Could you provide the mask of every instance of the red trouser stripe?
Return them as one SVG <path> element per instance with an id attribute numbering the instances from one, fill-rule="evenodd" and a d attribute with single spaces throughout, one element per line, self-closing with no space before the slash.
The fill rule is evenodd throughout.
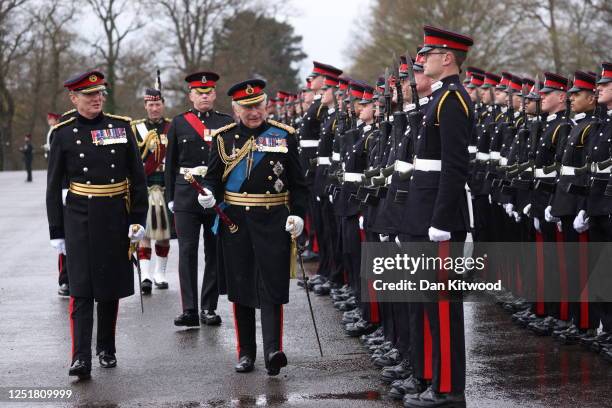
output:
<path id="1" fill-rule="evenodd" d="M 63 268 L 63 263 L 62 254 L 59 254 L 58 257 L 58 270 L 59 268 L 58 274 L 62 275 L 61 274 L 61 272 Z"/>
<path id="2" fill-rule="evenodd" d="M 237 312 L 237 307 L 235 303 L 232 303 L 234 319 L 234 326 L 236 339 L 237 345 L 237 350 L 238 360 L 240 357 L 240 345 L 239 332 L 237 320 L 238 319 Z"/>
<path id="3" fill-rule="evenodd" d="M 536 315 L 541 316 L 545 315 L 544 294 L 544 253 L 543 236 L 541 232 L 536 231 L 535 235 L 536 249 L 536 283 L 537 281 L 536 290 Z"/>
<path id="4" fill-rule="evenodd" d="M 452 387 L 451 368 L 451 339 L 450 316 L 450 305 L 446 293 L 440 293 L 442 299 L 438 301 L 439 325 L 440 357 L 440 382 L 438 392 L 445 393 L 451 392 Z M 450 241 L 439 242 L 439 251 L 438 255 L 441 259 L 445 259 L 450 256 Z M 444 268 L 440 271 L 443 278 L 441 282 L 447 282 L 448 273 Z"/>
<path id="5" fill-rule="evenodd" d="M 579 263 L 580 285 L 581 290 L 580 299 L 580 329 L 589 329 L 589 307 L 588 270 L 588 232 L 579 233 Z"/>
<path id="6" fill-rule="evenodd" d="M 373 281 L 368 279 L 368 291 L 370 299 L 369 306 L 370 304 L 370 317 L 371 323 L 379 323 L 380 319 L 379 306 L 377 300 L 376 293 L 373 287 Z"/>
<path id="7" fill-rule="evenodd" d="M 430 324 L 428 315 L 426 309 L 423 316 L 424 338 L 424 348 L 423 352 L 424 358 L 424 380 L 431 380 L 432 378 L 433 367 L 432 366 L 432 340 Z"/>
<path id="8" fill-rule="evenodd" d="M 71 343 L 71 358 L 73 361 L 75 352 L 74 329 L 73 313 L 74 309 L 74 297 L 70 297 L 69 308 L 70 327 Z"/>
<path id="9" fill-rule="evenodd" d="M 561 294 L 560 311 L 560 320 L 569 320 L 569 305 L 567 300 L 568 298 L 568 279 L 566 259 L 565 254 L 563 234 L 556 228 L 556 243 L 559 263 L 560 283 Z"/>
<path id="10" fill-rule="evenodd" d="M 278 351 L 282 351 L 283 349 L 283 329 L 284 315 L 283 306 L 281 303 L 280 308 L 280 333 L 279 346 L 280 350 Z"/>

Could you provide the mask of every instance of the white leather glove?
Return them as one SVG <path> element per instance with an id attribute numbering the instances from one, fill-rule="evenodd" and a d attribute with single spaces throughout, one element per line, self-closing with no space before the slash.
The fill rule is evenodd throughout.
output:
<path id="1" fill-rule="evenodd" d="M 389 236 L 384 234 L 379 234 L 380 243 L 381 242 L 388 242 L 389 240 Z"/>
<path id="2" fill-rule="evenodd" d="M 359 229 L 363 230 L 364 228 L 364 220 L 363 216 L 359 216 L 358 223 L 359 221 Z"/>
<path id="3" fill-rule="evenodd" d="M 331 194 L 329 194 L 329 202 L 333 204 L 334 200 L 333 202 L 333 195 Z"/>
<path id="4" fill-rule="evenodd" d="M 51 239 L 50 242 L 51 246 L 56 249 L 58 253 L 66 255 L 65 240 L 63 239 Z"/>
<path id="5" fill-rule="evenodd" d="M 573 222 L 573 226 L 575 230 L 579 233 L 582 233 L 588 230 L 589 226 L 589 219 L 590 218 L 586 217 L 586 213 L 585 210 L 580 210 Z"/>
<path id="6" fill-rule="evenodd" d="M 69 190 L 67 189 L 62 189 L 62 203 L 65 207 L 66 204 L 66 200 L 67 196 Z"/>
<path id="7" fill-rule="evenodd" d="M 167 205 L 169 210 L 170 210 L 170 212 L 174 213 L 173 206 L 174 208 L 174 201 L 169 201 Z"/>
<path id="8" fill-rule="evenodd" d="M 559 218 L 555 217 L 551 214 L 551 210 L 552 208 L 550 205 L 546 207 L 545 212 L 545 218 L 546 222 L 556 222 L 560 221 Z"/>
<path id="9" fill-rule="evenodd" d="M 139 224 L 133 224 L 129 226 L 128 237 L 132 243 L 138 242 L 142 240 L 143 239 L 145 234 L 145 230 L 143 226 Z"/>
<path id="10" fill-rule="evenodd" d="M 293 238 L 298 237 L 303 232 L 304 226 L 304 221 L 301 217 L 293 215 L 289 215 L 286 220 L 285 230 L 290 233 Z"/>
<path id="11" fill-rule="evenodd" d="M 557 229 L 559 233 L 562 233 L 563 232 L 562 223 L 561 221 L 557 221 L 556 224 Z"/>
<path id="12" fill-rule="evenodd" d="M 488 198 L 489 204 L 492 204 L 492 198 L 490 194 L 489 193 Z"/>
<path id="13" fill-rule="evenodd" d="M 513 217 L 515 222 L 516 223 L 520 223 L 521 219 L 521 215 L 518 212 L 514 211 L 511 213 L 511 217 Z"/>
<path id="14" fill-rule="evenodd" d="M 527 204 L 523 209 L 523 214 L 528 217 L 529 217 L 532 204 L 531 206 L 531 204 Z"/>
<path id="15" fill-rule="evenodd" d="M 538 218 L 534 217 L 533 220 L 533 224 L 536 231 L 541 233 L 541 229 L 540 222 Z"/>
<path id="16" fill-rule="evenodd" d="M 447 231 L 440 230 L 434 227 L 429 227 L 428 233 L 430 241 L 437 242 L 446 241 L 450 240 L 451 236 L 451 233 Z"/>
<path id="17" fill-rule="evenodd" d="M 400 249 L 401 247 L 401 242 L 398 235 L 397 237 L 396 235 L 395 240 L 395 242 Z"/>
<path id="18" fill-rule="evenodd" d="M 503 204 L 503 207 L 506 213 L 509 217 L 511 217 L 514 209 L 514 205 L 510 203 L 506 203 L 508 204 Z"/>
<path id="19" fill-rule="evenodd" d="M 206 209 L 211 208 L 215 205 L 216 201 L 211 191 L 205 188 L 204 191 L 205 191 L 207 195 L 205 195 L 199 194 L 197 198 L 199 203 L 202 207 Z"/>

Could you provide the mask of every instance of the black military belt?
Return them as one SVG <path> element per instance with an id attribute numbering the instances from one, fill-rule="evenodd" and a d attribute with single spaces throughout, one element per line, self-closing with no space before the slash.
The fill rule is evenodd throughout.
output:
<path id="1" fill-rule="evenodd" d="M 82 196 L 93 197 L 111 197 L 128 193 L 129 191 L 128 179 L 123 181 L 118 183 L 99 185 L 86 184 L 74 182 L 70 183 L 69 191 L 74 194 Z"/>
<path id="2" fill-rule="evenodd" d="M 289 205 L 289 192 L 274 194 L 261 194 L 243 193 L 225 192 L 224 201 L 229 204 L 248 207 L 253 206 L 264 206 L 268 209 L 270 206 Z"/>

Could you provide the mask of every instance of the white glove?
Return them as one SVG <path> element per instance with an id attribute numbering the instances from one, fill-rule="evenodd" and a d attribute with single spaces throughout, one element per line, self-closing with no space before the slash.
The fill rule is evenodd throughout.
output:
<path id="1" fill-rule="evenodd" d="M 559 233 L 562 233 L 563 232 L 562 223 L 561 221 L 557 221 L 556 224 L 557 229 Z"/>
<path id="2" fill-rule="evenodd" d="M 128 237 L 132 243 L 138 242 L 142 240 L 143 239 L 145 234 L 145 230 L 143 226 L 139 224 L 133 224 L 129 226 Z"/>
<path id="3" fill-rule="evenodd" d="M 450 240 L 451 236 L 451 233 L 446 231 L 440 230 L 434 227 L 429 227 L 428 233 L 430 241 L 437 242 L 446 241 Z"/>
<path id="4" fill-rule="evenodd" d="M 389 236 L 384 234 L 379 234 L 380 243 L 381 242 L 388 242 L 389 240 Z"/>
<path id="5" fill-rule="evenodd" d="M 206 195 L 199 194 L 197 198 L 198 199 L 198 203 L 205 209 L 214 207 L 216 201 L 211 191 L 205 188 Z"/>
<path id="6" fill-rule="evenodd" d="M 552 208 L 550 205 L 546 207 L 545 212 L 545 218 L 546 222 L 556 222 L 560 221 L 559 218 L 555 217 L 551 214 L 551 210 Z"/>
<path id="7" fill-rule="evenodd" d="M 399 247 L 401 248 L 401 242 L 398 235 L 397 237 L 396 235 L 395 240 L 395 242 L 398 246 Z"/>
<path id="8" fill-rule="evenodd" d="M 66 204 L 66 200 L 67 196 L 69 190 L 67 189 L 62 189 L 62 203 L 65 207 Z"/>
<path id="9" fill-rule="evenodd" d="M 528 217 L 529 217 L 530 212 L 532 204 L 531 206 L 531 204 L 527 204 L 523 209 L 523 214 Z"/>
<path id="10" fill-rule="evenodd" d="M 362 230 L 364 229 L 364 220 L 363 216 L 359 216 L 358 223 L 359 221 L 359 229 Z"/>
<path id="11" fill-rule="evenodd" d="M 170 210 L 170 212 L 174 213 L 173 206 L 174 208 L 174 201 L 169 201 L 167 205 L 169 210 Z"/>
<path id="12" fill-rule="evenodd" d="M 490 194 L 489 193 L 488 198 L 489 204 L 492 204 L 492 198 Z"/>
<path id="13" fill-rule="evenodd" d="M 520 223 L 521 219 L 521 215 L 518 212 L 514 211 L 511 213 L 511 217 L 513 217 L 515 222 L 516 223 Z"/>
<path id="14" fill-rule="evenodd" d="M 573 222 L 573 226 L 575 230 L 579 233 L 582 233 L 588 230 L 589 226 L 589 219 L 590 218 L 586 217 L 586 213 L 585 210 L 580 210 Z"/>
<path id="15" fill-rule="evenodd" d="M 287 217 L 285 228 L 285 230 L 288 232 L 294 237 L 298 237 L 302 233 L 304 226 L 304 221 L 300 216 L 291 215 Z"/>
<path id="16" fill-rule="evenodd" d="M 331 194 L 329 194 L 329 202 L 333 204 L 334 200 L 333 202 L 333 195 Z"/>
<path id="17" fill-rule="evenodd" d="M 538 218 L 534 217 L 533 220 L 533 224 L 536 231 L 541 233 L 541 229 L 540 222 Z"/>
<path id="18" fill-rule="evenodd" d="M 66 255 L 65 240 L 63 239 L 51 239 L 50 242 L 51 246 L 56 249 L 58 253 Z"/>
<path id="19" fill-rule="evenodd" d="M 506 203 L 508 204 L 503 204 L 503 207 L 506 213 L 509 217 L 511 217 L 514 209 L 514 205 L 510 203 Z"/>

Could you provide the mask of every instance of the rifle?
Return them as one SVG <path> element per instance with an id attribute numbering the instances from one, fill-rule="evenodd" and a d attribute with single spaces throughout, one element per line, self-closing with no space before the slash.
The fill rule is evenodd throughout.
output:
<path id="1" fill-rule="evenodd" d="M 419 96 L 417 90 L 417 85 L 413 68 L 413 61 L 408 51 L 406 54 L 407 62 L 407 72 L 410 85 L 411 89 L 411 94 L 412 101 L 415 106 L 415 111 L 419 111 L 420 107 Z"/>
<path id="2" fill-rule="evenodd" d="M 383 97 L 384 95 L 384 114 L 388 123 L 390 115 L 391 107 L 391 101 L 390 86 L 389 81 L 390 83 L 389 69 L 385 67 L 385 72 L 384 77 L 385 81 L 384 90 Z"/>
<path id="3" fill-rule="evenodd" d="M 396 80 L 395 84 L 396 88 L 397 96 L 397 111 L 402 111 L 404 102 L 403 99 L 403 95 L 401 83 L 399 73 L 399 65 L 398 60 L 394 52 L 393 56 L 394 66 L 394 73 Z"/>

